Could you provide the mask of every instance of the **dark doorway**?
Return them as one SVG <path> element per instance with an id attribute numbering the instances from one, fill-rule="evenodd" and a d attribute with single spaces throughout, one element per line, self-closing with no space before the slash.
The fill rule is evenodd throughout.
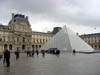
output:
<path id="1" fill-rule="evenodd" d="M 32 50 L 34 50 L 34 45 L 32 45 Z"/>
<path id="2" fill-rule="evenodd" d="M 41 45 L 39 45 L 39 48 L 41 48 Z"/>
<path id="3" fill-rule="evenodd" d="M 38 45 L 36 45 L 36 50 L 38 50 Z"/>
<path id="4" fill-rule="evenodd" d="M 12 50 L 12 44 L 9 45 L 9 50 Z"/>
<path id="5" fill-rule="evenodd" d="M 22 50 L 25 50 L 25 45 L 22 45 Z"/>
<path id="6" fill-rule="evenodd" d="M 5 44 L 4 47 L 4 49 L 7 49 L 7 46 L 9 45 Z"/>

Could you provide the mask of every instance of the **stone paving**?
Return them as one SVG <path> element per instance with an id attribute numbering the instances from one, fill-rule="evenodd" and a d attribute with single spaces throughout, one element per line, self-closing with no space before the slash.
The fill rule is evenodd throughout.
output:
<path id="1" fill-rule="evenodd" d="M 27 57 L 26 54 L 22 53 L 21 55 L 20 53 L 20 57 L 17 61 L 15 58 L 15 55 L 13 54 L 11 54 L 11 66 L 9 68 L 5 67 L 6 66 L 2 63 L 3 61 L 4 60 L 0 59 L 0 75 L 100 75 L 100 55 L 99 53 L 93 54 L 87 54 L 75 53 L 77 54 L 69 53 L 62 53 L 58 56 L 50 54 L 46 54 L 44 58 L 40 53 L 39 56 L 35 55 L 34 57 Z"/>

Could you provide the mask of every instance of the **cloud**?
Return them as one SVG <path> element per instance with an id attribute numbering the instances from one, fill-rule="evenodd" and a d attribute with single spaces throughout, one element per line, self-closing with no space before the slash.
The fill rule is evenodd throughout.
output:
<path id="1" fill-rule="evenodd" d="M 51 27 L 50 28 L 54 26 L 63 26 L 63 24 L 66 24 L 70 26 L 77 26 L 75 27 L 81 26 L 85 27 L 87 26 L 92 27 L 96 27 L 100 28 L 100 20 L 99 22 L 100 18 L 100 11 L 99 9 L 100 5 L 100 1 L 98 0 L 2 0 L 0 3 L 0 7 L 1 13 L 0 17 L 3 19 L 0 19 L 0 21 L 4 23 L 8 21 L 11 17 L 11 15 L 8 14 L 10 14 L 13 12 L 17 13 L 18 12 L 25 14 L 29 16 L 30 24 L 31 22 L 33 28 L 33 23 L 35 27 L 37 24 L 37 28 L 41 23 L 43 25 L 39 26 L 42 28 L 43 27 L 41 26 L 46 27 L 40 30 L 42 30 L 46 28 L 49 27 L 47 28 Z M 6 16 L 8 17 L 7 18 L 3 17 Z M 9 15 L 10 16 L 8 16 L 6 15 Z"/>

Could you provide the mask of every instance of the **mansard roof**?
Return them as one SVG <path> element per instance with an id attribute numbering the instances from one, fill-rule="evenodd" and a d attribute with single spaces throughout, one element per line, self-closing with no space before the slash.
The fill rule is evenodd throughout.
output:
<path id="1" fill-rule="evenodd" d="M 21 14 L 18 14 L 14 15 L 14 23 L 19 22 L 23 22 L 27 24 L 29 24 L 28 17 L 27 16 L 25 17 L 26 16 Z M 12 18 L 9 22 L 10 25 L 12 22 Z"/>
<path id="2" fill-rule="evenodd" d="M 92 34 L 88 34 L 80 35 L 80 37 L 91 37 L 100 36 L 100 33 L 94 33 Z"/>
<path id="3" fill-rule="evenodd" d="M 5 25 L 0 24 L 0 29 L 4 29 L 9 30 L 9 27 Z"/>
<path id="4" fill-rule="evenodd" d="M 49 34 L 54 35 L 51 33 L 42 32 L 32 31 L 33 34 Z"/>

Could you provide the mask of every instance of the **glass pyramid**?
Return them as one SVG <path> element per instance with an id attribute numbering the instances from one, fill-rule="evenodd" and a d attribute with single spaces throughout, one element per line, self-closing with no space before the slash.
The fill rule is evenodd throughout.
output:
<path id="1" fill-rule="evenodd" d="M 65 26 L 61 29 L 63 30 L 61 30 L 50 40 L 45 44 L 43 45 L 44 46 L 39 49 L 42 50 L 48 50 L 50 48 L 57 48 L 62 51 L 64 50 L 65 51 L 73 51 L 75 48 L 75 51 L 80 52 L 92 52 L 95 50 L 93 48 L 84 41 L 78 36 L 68 28 Z"/>

